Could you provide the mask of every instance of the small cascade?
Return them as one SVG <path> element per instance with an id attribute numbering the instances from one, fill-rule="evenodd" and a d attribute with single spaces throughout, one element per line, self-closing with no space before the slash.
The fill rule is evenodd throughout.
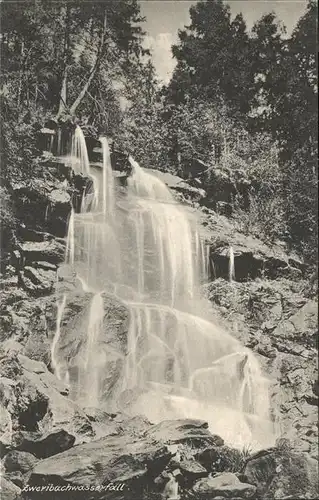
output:
<path id="1" fill-rule="evenodd" d="M 139 400 L 133 402 L 131 410 L 132 414 L 143 412 L 152 422 L 157 422 L 164 418 L 201 418 L 202 412 L 209 421 L 214 423 L 214 430 L 217 424 L 213 419 L 218 419 L 219 432 L 223 436 L 227 435 L 230 442 L 239 446 L 246 442 L 253 443 L 256 438 L 246 422 L 247 415 L 258 415 L 261 434 L 268 436 L 269 421 L 268 382 L 262 375 L 258 363 L 248 349 L 244 349 L 238 341 L 212 323 L 201 318 L 163 305 L 130 302 L 131 312 L 131 322 L 128 337 L 128 353 L 122 391 L 143 389 L 143 393 Z M 239 436 L 237 432 L 237 422 L 242 422 L 243 433 Z"/>
<path id="2" fill-rule="evenodd" d="M 81 396 L 80 398 L 84 406 L 99 406 L 100 384 L 100 371 L 104 366 L 103 350 L 102 352 L 99 347 L 103 330 L 104 308 L 102 294 L 100 293 L 94 295 L 90 307 L 86 343 L 83 365 L 80 369 L 79 378 L 79 385 L 78 392 Z"/>
<path id="3" fill-rule="evenodd" d="M 82 129 L 78 126 L 76 126 L 72 140 L 71 153 L 72 168 L 73 168 L 75 172 L 90 176 L 90 166 L 88 154 L 85 139 Z"/>
<path id="4" fill-rule="evenodd" d="M 166 485 L 165 486 L 163 493 L 163 498 L 166 500 L 180 500 L 179 489 L 179 485 L 172 473 L 171 475 L 170 473 L 170 478 Z"/>
<path id="5" fill-rule="evenodd" d="M 199 295 L 200 276 L 206 275 L 207 271 L 205 248 L 195 225 L 190 224 L 188 216 L 175 201 L 172 195 L 164 183 L 159 179 L 143 170 L 134 160 L 130 159 L 133 170 L 132 176 L 128 181 L 129 194 L 135 197 L 128 220 L 132 227 L 127 230 L 136 236 L 136 256 L 133 267 L 136 272 L 135 279 L 139 293 L 150 294 L 153 300 L 173 306 L 189 309 L 196 295 Z"/>
<path id="6" fill-rule="evenodd" d="M 58 379 L 62 381 L 62 368 L 57 351 L 58 351 L 58 346 L 60 338 L 60 331 L 62 318 L 66 303 L 66 294 L 64 294 L 60 303 L 57 303 L 57 308 L 56 329 L 55 334 L 52 342 L 51 349 L 51 362 L 53 370 Z"/>
<path id="7" fill-rule="evenodd" d="M 69 219 L 68 228 L 67 238 L 66 253 L 66 262 L 73 266 L 74 265 L 75 257 L 75 232 L 74 234 L 75 228 L 75 215 L 73 207 L 72 207 Z"/>
<path id="8" fill-rule="evenodd" d="M 103 154 L 103 165 L 90 165 L 84 149 L 85 143 L 83 134 L 76 128 L 73 144 L 78 143 L 75 157 L 82 165 L 74 167 L 93 180 L 83 195 L 81 212 L 70 214 L 66 259 L 83 284 L 83 293 L 91 293 L 92 297 L 81 332 L 82 338 L 79 349 L 72 360 L 59 359 L 60 323 L 67 296 L 58 307 L 57 329 L 52 346 L 52 364 L 59 377 L 67 370 L 70 375 L 70 395 L 86 405 L 113 408 L 121 401 L 125 401 L 125 410 L 132 415 L 143 414 L 154 422 L 172 418 L 197 418 L 207 420 L 213 432 L 219 434 L 233 446 L 251 445 L 256 448 L 270 445 L 274 440 L 273 425 L 269 418 L 268 382 L 262 375 L 258 362 L 252 353 L 212 321 L 210 305 L 201 292 L 201 283 L 208 277 L 209 247 L 204 244 L 196 222 L 196 215 L 177 203 L 168 188 L 159 178 L 143 169 L 130 157 L 132 171 L 126 192 L 117 190 L 112 173 L 109 147 L 106 138 L 100 138 Z M 121 352 L 106 343 L 104 318 L 103 293 L 111 290 L 130 312 L 130 322 L 125 350 Z M 115 386 L 110 390 L 106 379 L 114 367 L 115 358 L 120 370 Z M 235 279 L 234 251 L 229 248 L 229 279 Z"/>
<path id="9" fill-rule="evenodd" d="M 112 216 L 114 209 L 114 180 L 111 163 L 111 159 L 109 145 L 106 137 L 101 137 L 100 140 L 102 146 L 103 158 L 103 166 L 102 183 L 103 187 L 102 206 L 102 210 L 105 217 L 107 215 Z"/>
<path id="10" fill-rule="evenodd" d="M 232 247 L 230 245 L 229 250 L 229 269 L 228 267 L 229 281 L 231 282 L 235 280 L 236 279 L 235 274 L 235 266 L 234 251 Z"/>

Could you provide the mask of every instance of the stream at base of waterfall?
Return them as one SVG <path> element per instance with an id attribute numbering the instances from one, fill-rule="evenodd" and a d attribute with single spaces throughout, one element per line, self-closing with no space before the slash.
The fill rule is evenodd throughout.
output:
<path id="1" fill-rule="evenodd" d="M 108 410 L 117 408 L 118 401 L 126 401 L 125 411 L 134 415 L 143 414 L 152 422 L 177 418 L 197 418 L 207 421 L 212 432 L 224 438 L 226 442 L 236 447 L 250 446 L 254 449 L 271 446 L 275 440 L 274 423 L 270 420 L 269 382 L 263 375 L 257 360 L 250 350 L 244 347 L 232 336 L 213 323 L 208 301 L 200 294 L 201 286 L 207 274 L 207 251 L 199 232 L 194 215 L 175 201 L 168 188 L 159 178 L 143 169 L 130 157 L 132 171 L 126 191 L 116 189 L 107 138 L 100 138 L 104 164 L 90 167 L 84 135 L 78 126 L 72 144 L 71 160 L 74 171 L 90 177 L 92 181 L 84 193 L 79 213 L 71 212 L 67 240 L 66 261 L 74 270 L 83 285 L 83 290 L 92 293 L 92 299 L 85 322 L 86 338 L 81 349 L 72 360 L 65 359 L 59 346 L 61 339 L 60 327 L 68 295 L 59 298 L 56 332 L 51 349 L 53 367 L 57 376 L 69 383 L 71 397 L 85 406 L 100 406 Z M 112 395 L 104 394 L 102 380 L 105 373 L 108 345 L 105 341 L 103 329 L 104 314 L 103 291 L 110 292 L 124 302 L 131 314 L 125 356 L 118 351 L 117 356 L 123 360 L 120 376 Z M 230 279 L 235 275 L 232 267 Z"/>

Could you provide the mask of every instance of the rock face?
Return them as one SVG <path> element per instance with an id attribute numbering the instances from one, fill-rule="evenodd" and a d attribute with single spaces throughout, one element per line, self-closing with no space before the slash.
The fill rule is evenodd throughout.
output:
<path id="1" fill-rule="evenodd" d="M 100 351 L 104 353 L 104 378 L 100 382 L 100 386 L 105 398 L 111 399 L 114 392 L 119 381 L 127 346 L 127 335 L 129 324 L 129 312 L 126 306 L 112 295 L 105 293 L 102 295 L 104 310 L 103 332 L 99 340 L 100 344 L 99 347 Z M 95 294 L 88 292 L 83 292 L 83 290 L 76 290 L 68 293 L 65 305 L 62 314 L 60 328 L 60 341 L 55 356 L 66 364 L 61 370 L 68 368 L 71 379 L 75 381 L 81 368 L 81 359 L 86 345 L 88 332 L 88 321 L 91 305 Z M 53 329 L 48 336 L 53 338 L 56 327 L 57 308 L 52 309 L 52 316 L 49 322 Z M 73 394 L 75 398 L 79 394 Z"/>
<path id="2" fill-rule="evenodd" d="M 235 273 L 235 281 L 241 282 L 254 280 L 258 278 L 263 278 L 274 279 L 283 278 L 302 279 L 305 269 L 305 267 L 298 257 L 294 255 L 289 255 L 283 246 L 278 244 L 267 245 L 253 236 L 248 236 L 238 232 L 232 221 L 205 208 L 201 215 L 201 221 L 205 229 L 206 240 L 209 247 L 210 271 L 210 276 L 212 280 L 220 278 L 228 279 L 229 275 L 229 259 L 230 249 L 231 247 L 234 255 Z"/>
<path id="3" fill-rule="evenodd" d="M 249 459 L 245 468 L 244 473 L 249 482 L 256 485 L 258 495 L 262 498 L 280 499 L 291 498 L 298 498 L 311 499 L 318 498 L 319 493 L 318 486 L 318 462 L 304 454 L 298 454 L 288 450 L 275 449 L 259 453 Z"/>
<path id="4" fill-rule="evenodd" d="M 95 436 L 94 427 L 85 413 L 79 406 L 66 397 L 68 390 L 65 385 L 55 378 L 47 369 L 44 363 L 34 361 L 14 352 L 9 352 L 1 361 L 1 371 L 4 375 L 1 380 L 5 408 L 11 419 L 11 432 L 10 439 L 2 443 L 3 453 L 15 449 L 31 453 L 40 459 L 60 452 L 72 446 L 75 441 L 80 442 L 91 439 Z"/>
<path id="5" fill-rule="evenodd" d="M 280 425 L 280 433 L 293 441 L 296 450 L 307 451 L 314 457 L 318 455 L 317 397 L 314 391 L 317 374 L 317 353 L 315 343 L 317 332 L 317 302 L 306 298 L 302 292 L 303 282 L 295 283 L 287 279 L 277 280 L 257 280 L 251 283 L 230 283 L 220 279 L 213 282 L 208 286 L 207 292 L 221 321 L 226 320 L 226 324 L 241 341 L 256 352 L 268 376 L 272 382 L 271 391 L 274 418 Z"/>
<path id="6" fill-rule="evenodd" d="M 184 420 L 164 421 L 152 427 L 147 433 L 148 438 L 163 442 L 166 444 L 170 444 L 187 443 L 192 444 L 200 448 L 209 445 L 222 446 L 225 442 L 218 436 L 212 435 L 208 429 L 208 425 L 205 421 L 186 419 Z"/>
<path id="7" fill-rule="evenodd" d="M 211 446 L 198 453 L 196 457 L 199 463 L 205 467 L 207 471 L 215 473 L 226 472 L 235 472 L 240 471 L 245 463 L 246 456 L 239 450 L 231 448 L 227 446 Z"/>
<path id="8" fill-rule="evenodd" d="M 149 169 L 152 174 L 157 176 L 160 179 L 174 192 L 181 194 L 186 200 L 191 201 L 198 202 L 206 197 L 206 193 L 199 181 L 196 185 L 192 185 L 181 178 L 175 175 L 173 175 L 167 172 L 161 172 L 157 170 Z"/>

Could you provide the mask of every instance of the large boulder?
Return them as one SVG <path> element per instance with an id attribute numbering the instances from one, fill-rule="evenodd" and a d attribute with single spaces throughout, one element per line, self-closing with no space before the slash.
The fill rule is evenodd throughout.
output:
<path id="1" fill-rule="evenodd" d="M 217 446 L 209 447 L 199 452 L 196 456 L 197 461 L 203 466 L 204 466 L 207 471 L 215 473 L 224 472 L 240 472 L 243 466 L 248 455 L 248 451 L 246 454 L 240 450 L 231 448 L 227 446 L 223 445 L 224 446 Z"/>
<path id="2" fill-rule="evenodd" d="M 65 256 L 65 244 L 62 240 L 58 239 L 51 238 L 43 241 L 38 242 L 32 241 L 27 241 L 19 244 L 18 249 L 22 256 L 23 260 L 26 265 L 41 261 L 47 262 L 53 264 L 57 264 L 63 261 Z"/>
<path id="3" fill-rule="evenodd" d="M 198 500 L 210 500 L 214 498 L 227 498 L 233 500 L 236 498 L 253 498 L 256 491 L 256 487 L 250 484 L 240 482 L 236 475 L 228 472 L 214 476 L 216 477 L 210 477 L 204 478 L 196 482 L 192 490 Z"/>
<path id="4" fill-rule="evenodd" d="M 67 228 L 68 215 L 71 209 L 70 197 L 64 188 L 56 189 L 56 183 L 41 179 L 34 180 L 28 183 L 24 182 L 13 186 L 13 197 L 18 220 L 29 227 L 38 230 L 45 230 L 58 236 L 63 237 Z"/>
<path id="5" fill-rule="evenodd" d="M 247 481 L 253 484 L 257 487 L 257 494 L 262 498 L 280 499 L 293 498 L 313 499 L 318 498 L 319 494 L 318 487 L 318 464 L 317 460 L 310 458 L 307 454 L 301 453 L 295 453 L 287 449 L 271 449 L 254 454 L 248 461 L 244 470 Z"/>
<path id="6" fill-rule="evenodd" d="M 13 450 L 5 455 L 3 463 L 4 467 L 7 472 L 13 472 L 18 471 L 22 473 L 22 474 L 26 474 L 31 469 L 32 469 L 37 462 L 37 458 L 32 454 L 28 452 L 23 451 Z"/>
<path id="7" fill-rule="evenodd" d="M 36 269 L 27 265 L 19 274 L 19 280 L 21 287 L 32 295 L 37 296 L 41 296 L 49 294 L 53 291 L 54 286 L 56 279 L 56 274 L 55 270 L 45 269 Z"/>
<path id="8" fill-rule="evenodd" d="M 177 444 L 181 443 L 200 448 L 210 446 L 221 446 L 225 443 L 220 436 L 212 435 L 208 429 L 208 423 L 202 420 L 188 419 L 182 420 L 169 420 L 163 421 L 158 424 L 151 427 L 145 434 L 148 439 L 152 439 L 167 444 Z"/>
<path id="9" fill-rule="evenodd" d="M 110 436 L 105 438 L 78 446 L 40 462 L 35 466 L 30 477 L 29 486 L 61 485 L 78 487 L 75 494 L 70 493 L 68 498 L 101 498 L 105 499 L 122 498 L 118 491 L 111 491 L 110 484 L 121 485 L 124 494 L 130 494 L 130 498 L 141 498 L 143 489 L 147 487 L 164 469 L 172 456 L 168 449 L 160 443 L 141 438 L 139 439 L 128 436 Z M 47 492 L 46 498 L 63 499 L 63 493 L 60 494 Z M 93 490 L 98 486 L 104 486 L 104 491 Z M 29 498 L 36 498 L 35 494 L 28 492 Z M 91 487 L 94 492 L 91 496 L 88 492 Z"/>
<path id="10" fill-rule="evenodd" d="M 61 366 L 61 372 L 69 372 L 72 397 L 76 399 L 81 398 L 85 401 L 87 395 L 82 392 L 87 390 L 84 386 L 79 393 L 79 378 L 87 377 L 87 369 L 83 364 L 83 360 L 87 354 L 87 340 L 91 308 L 96 296 L 92 293 L 81 290 L 76 290 L 67 294 L 64 307 L 61 312 L 60 335 L 54 354 Z M 102 328 L 98 341 L 94 363 L 97 363 L 97 356 L 103 365 L 98 372 L 104 376 L 100 381 L 100 391 L 101 397 L 110 401 L 117 387 L 120 383 L 120 378 L 127 347 L 127 335 L 129 324 L 129 312 L 126 306 L 113 295 L 102 293 L 103 313 Z M 53 338 L 56 332 L 57 305 L 49 322 L 52 327 L 49 337 Z"/>
<path id="11" fill-rule="evenodd" d="M 3 453 L 16 449 L 29 452 L 40 458 L 55 454 L 67 449 L 76 442 L 83 442 L 108 433 L 107 421 L 102 429 L 98 422 L 95 426 L 82 409 L 75 403 L 66 397 L 68 390 L 67 386 L 50 373 L 44 363 L 32 360 L 16 352 L 14 352 L 1 359 L 1 368 L 6 376 L 1 379 L 1 391 L 4 396 L 4 411 L 11 416 L 11 424 L 8 418 L 8 425 L 11 430 L 10 438 L 3 441 Z M 114 425 L 110 424 L 114 434 Z M 97 433 L 94 429 L 99 428 Z"/>
<path id="12" fill-rule="evenodd" d="M 46 432 L 39 432 L 17 431 L 13 436 L 13 442 L 12 444 L 16 450 L 31 453 L 36 457 L 40 459 L 55 455 L 72 447 L 75 441 L 75 436 L 72 435 L 64 429 L 59 429 Z"/>
<path id="13" fill-rule="evenodd" d="M 206 197 L 206 193 L 199 181 L 197 185 L 193 181 L 193 185 L 180 177 L 179 177 L 168 172 L 162 172 L 157 170 L 149 169 L 147 170 L 163 182 L 174 192 L 182 194 L 184 198 L 188 201 L 198 202 Z"/>

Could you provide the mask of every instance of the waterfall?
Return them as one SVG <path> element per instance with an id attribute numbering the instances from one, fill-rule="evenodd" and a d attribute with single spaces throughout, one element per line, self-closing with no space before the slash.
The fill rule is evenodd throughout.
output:
<path id="1" fill-rule="evenodd" d="M 229 250 L 229 267 L 228 272 L 229 276 L 229 280 L 231 283 L 234 279 L 235 281 L 235 265 L 234 252 L 232 247 L 230 245 Z"/>
<path id="2" fill-rule="evenodd" d="M 90 175 L 90 166 L 88 154 L 86 144 L 85 137 L 82 130 L 79 126 L 76 126 L 74 134 L 72 140 L 71 152 L 71 156 L 72 166 L 75 172 L 84 174 L 85 175 Z"/>
<path id="3" fill-rule="evenodd" d="M 81 402 L 82 402 L 84 406 L 98 406 L 99 402 L 100 386 L 100 370 L 103 369 L 103 353 L 101 354 L 99 347 L 99 343 L 103 330 L 104 308 L 101 292 L 93 296 L 90 308 L 85 351 L 83 364 L 79 378 L 80 387 L 78 389 L 78 394 L 82 394 Z"/>
<path id="4" fill-rule="evenodd" d="M 67 241 L 66 250 L 66 262 L 71 263 L 69 264 L 74 265 L 75 253 L 75 247 L 74 232 L 75 216 L 73 207 L 72 207 L 68 225 Z"/>
<path id="5" fill-rule="evenodd" d="M 101 137 L 100 140 L 102 146 L 103 158 L 103 205 L 103 215 L 112 215 L 114 208 L 114 181 L 111 163 L 110 151 L 107 139 L 106 137 Z"/>
<path id="6" fill-rule="evenodd" d="M 71 379 L 71 394 L 85 404 L 115 408 L 125 399 L 125 411 L 133 415 L 144 414 L 153 422 L 169 418 L 199 418 L 208 421 L 212 431 L 219 434 L 234 446 L 250 445 L 255 447 L 268 446 L 273 442 L 273 426 L 269 418 L 268 380 L 263 377 L 259 364 L 252 352 L 213 322 L 210 304 L 201 292 L 201 284 L 207 278 L 209 253 L 203 242 L 194 213 L 177 203 L 168 188 L 159 178 L 140 167 L 134 159 L 130 158 L 132 170 L 125 193 L 117 188 L 112 174 L 109 149 L 106 138 L 101 138 L 103 161 L 101 166 L 88 166 L 89 177 L 95 179 L 91 188 L 84 193 L 81 212 L 70 214 L 67 249 L 68 261 L 83 283 L 83 290 L 92 294 L 91 304 L 87 314 L 85 340 L 72 363 L 77 366 L 77 375 Z M 121 358 L 121 370 L 114 391 L 106 393 L 103 381 L 110 371 L 108 360 L 110 349 L 105 338 L 105 320 L 103 292 L 111 290 L 125 304 L 130 313 L 130 322 L 125 353 L 111 352 L 117 358 Z M 229 277 L 234 279 L 234 256 L 231 248 Z M 59 335 L 55 339 L 55 358 L 58 351 Z M 102 192 L 102 196 L 96 196 L 95 192 Z M 72 362 L 64 359 L 60 364 Z"/>
<path id="7" fill-rule="evenodd" d="M 53 370 L 58 379 L 62 380 L 62 368 L 57 351 L 60 338 L 61 330 L 61 325 L 62 317 L 66 303 L 66 295 L 64 294 L 61 301 L 57 303 L 57 311 L 56 328 L 54 337 L 51 346 L 51 362 Z"/>

